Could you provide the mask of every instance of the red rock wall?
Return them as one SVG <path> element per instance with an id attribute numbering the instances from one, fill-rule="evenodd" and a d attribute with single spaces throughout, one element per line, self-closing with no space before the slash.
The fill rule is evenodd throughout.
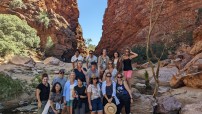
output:
<path id="1" fill-rule="evenodd" d="M 149 0 L 108 0 L 108 4 L 107 8 L 105 12 L 103 23 L 103 30 L 102 37 L 96 49 L 96 53 L 100 53 L 102 48 L 107 48 L 111 54 L 115 50 L 123 51 L 121 50 L 125 47 L 131 47 L 137 44 L 145 43 L 148 30 L 149 26 L 149 14 L 150 8 Z M 177 32 L 187 33 L 192 31 L 201 24 L 201 17 L 199 17 L 199 9 L 202 8 L 202 0 L 165 0 L 165 2 L 163 5 L 163 9 L 156 26 L 155 25 L 154 30 L 152 33 L 152 41 L 161 40 L 163 35 L 166 39 L 170 39 L 170 35 Z M 156 1 L 154 11 L 155 12 L 153 15 L 157 14 L 158 8 L 160 4 L 159 0 L 154 0 Z"/>
<path id="2" fill-rule="evenodd" d="M 85 48 L 84 40 L 82 36 L 82 30 L 78 22 L 79 12 L 77 2 L 76 0 L 23 0 L 24 4 L 26 8 L 19 8 L 13 9 L 9 8 L 9 4 L 10 0 L 1 0 L 0 5 L 0 13 L 17 15 L 19 17 L 27 21 L 29 25 L 37 30 L 37 33 L 41 40 L 40 44 L 42 49 L 46 48 L 45 47 L 46 41 L 48 36 L 52 36 L 51 37 L 55 45 L 55 48 L 53 49 L 51 55 L 52 53 L 53 56 L 60 57 L 63 53 L 67 48 L 72 53 L 68 53 L 70 57 L 73 53 L 73 49 L 74 51 L 80 44 L 80 50 L 85 53 L 86 46 Z M 38 22 L 38 17 L 41 11 L 43 11 L 47 12 L 50 22 L 47 29 L 43 23 Z"/>

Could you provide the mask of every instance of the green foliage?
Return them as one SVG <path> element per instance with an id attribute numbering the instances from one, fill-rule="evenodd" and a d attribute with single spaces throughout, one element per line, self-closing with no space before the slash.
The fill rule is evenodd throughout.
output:
<path id="1" fill-rule="evenodd" d="M 36 75 L 31 81 L 32 83 L 30 85 L 31 87 L 36 88 L 38 84 L 42 82 L 42 80 L 41 75 Z"/>
<path id="2" fill-rule="evenodd" d="M 137 62 L 139 64 L 145 63 L 147 62 L 146 51 L 146 46 L 144 45 L 138 45 L 134 47 L 133 46 L 132 51 L 138 54 L 138 57 L 132 60 L 132 62 Z M 153 49 L 154 53 L 154 55 L 157 55 L 155 56 L 160 57 L 162 52 L 164 48 L 164 45 L 160 43 L 154 43 L 156 44 L 152 44 L 151 47 Z M 168 54 L 168 50 L 166 48 L 161 59 L 163 60 L 167 58 Z M 154 57 L 153 59 L 150 52 L 149 55 L 150 56 L 152 61 L 155 62 L 157 62 L 157 59 L 156 61 Z"/>
<path id="3" fill-rule="evenodd" d="M 16 97 L 17 96 L 21 93 L 23 92 L 23 85 L 21 81 L 19 80 L 14 80 L 10 77 L 9 76 L 5 76 L 2 74 L 0 74 L 0 85 L 1 83 L 0 90 L 0 94 L 1 92 L 0 97 L 0 101 L 10 98 Z"/>
<path id="4" fill-rule="evenodd" d="M 9 4 L 9 7 L 12 9 L 21 8 L 25 7 L 25 6 L 22 0 L 11 0 Z"/>
<path id="5" fill-rule="evenodd" d="M 47 41 L 45 47 L 45 55 L 48 56 L 52 53 L 52 49 L 54 48 L 54 44 L 51 37 L 49 37 L 51 36 L 47 37 Z"/>
<path id="6" fill-rule="evenodd" d="M 5 56 L 12 53 L 18 55 L 26 55 L 26 50 L 29 49 L 34 49 L 38 47 L 39 45 L 40 39 L 37 35 L 36 30 L 30 27 L 26 22 L 27 21 L 22 21 L 21 19 L 16 16 L 12 15 L 0 14 L 0 53 L 1 51 L 0 56 L 4 57 Z"/>
<path id="7" fill-rule="evenodd" d="M 50 21 L 49 16 L 48 18 L 48 13 L 45 11 L 41 11 L 38 17 L 38 21 L 41 23 L 43 23 L 46 28 L 48 28 Z"/>
<path id="8" fill-rule="evenodd" d="M 151 87 L 149 81 L 149 75 L 147 70 L 145 70 L 144 77 L 145 77 L 145 81 L 146 89 L 151 89 Z"/>
<path id="9" fill-rule="evenodd" d="M 86 45 L 88 50 L 93 50 L 94 52 L 96 45 L 91 44 L 92 40 L 93 39 L 89 38 L 85 40 L 85 45 Z"/>

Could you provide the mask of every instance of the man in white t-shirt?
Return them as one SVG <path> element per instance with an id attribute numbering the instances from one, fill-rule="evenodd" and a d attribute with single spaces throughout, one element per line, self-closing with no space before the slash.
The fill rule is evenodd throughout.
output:
<path id="1" fill-rule="evenodd" d="M 77 49 L 74 56 L 72 56 L 71 60 L 73 69 L 77 68 L 76 67 L 76 64 L 78 60 L 83 61 L 83 57 L 80 55 L 80 51 Z"/>
<path id="2" fill-rule="evenodd" d="M 96 62 L 97 64 L 97 58 L 94 54 L 93 56 L 93 51 L 91 50 L 90 49 L 89 54 L 86 59 L 86 65 L 88 69 L 91 68 L 91 64 L 92 62 Z"/>

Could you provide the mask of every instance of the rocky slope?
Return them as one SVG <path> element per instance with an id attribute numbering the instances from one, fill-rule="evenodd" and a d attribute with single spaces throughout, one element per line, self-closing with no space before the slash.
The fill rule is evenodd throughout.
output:
<path id="1" fill-rule="evenodd" d="M 121 48 L 128 47 L 143 43 L 146 41 L 146 36 L 148 31 L 149 25 L 149 19 L 150 5 L 149 0 L 108 0 L 108 4 L 107 8 L 105 12 L 103 23 L 104 23 L 103 28 L 102 38 L 97 47 L 96 52 L 99 54 L 102 48 L 108 48 L 110 53 L 116 50 L 122 51 Z M 201 0 L 168 0 L 170 1 L 165 0 L 165 2 L 163 5 L 163 9 L 158 21 L 152 33 L 152 41 L 158 41 L 164 39 L 169 39 L 168 43 L 169 42 L 181 38 L 189 39 L 189 37 L 193 35 L 193 30 L 198 27 L 201 23 L 202 12 L 201 7 L 202 9 L 202 4 Z M 160 2 L 159 0 L 156 0 L 154 9 L 153 18 L 159 10 Z"/>
<path id="2" fill-rule="evenodd" d="M 78 9 L 77 2 L 76 0 L 1 0 L 0 3 L 0 13 L 7 14 L 11 14 L 16 15 L 21 18 L 21 19 L 26 20 L 29 25 L 37 30 L 37 33 L 40 38 L 41 42 L 40 43 L 42 50 L 44 49 L 47 41 L 47 37 L 50 36 L 52 39 L 55 45 L 54 49 L 51 51 L 53 56 L 60 57 L 63 53 L 65 50 L 69 50 L 69 52 L 73 52 L 78 46 L 81 50 L 81 51 L 85 51 L 85 47 L 84 40 L 82 36 L 82 30 L 78 22 L 79 13 Z M 70 53 L 69 55 L 73 54 Z"/>

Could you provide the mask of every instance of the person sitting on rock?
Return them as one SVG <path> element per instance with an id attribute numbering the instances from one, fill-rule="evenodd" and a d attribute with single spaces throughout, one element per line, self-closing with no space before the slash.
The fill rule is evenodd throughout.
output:
<path id="1" fill-rule="evenodd" d="M 74 56 L 72 56 L 71 60 L 72 64 L 72 68 L 75 69 L 77 61 L 80 61 L 78 60 L 83 61 L 83 57 L 80 55 L 80 51 L 77 49 Z"/>

